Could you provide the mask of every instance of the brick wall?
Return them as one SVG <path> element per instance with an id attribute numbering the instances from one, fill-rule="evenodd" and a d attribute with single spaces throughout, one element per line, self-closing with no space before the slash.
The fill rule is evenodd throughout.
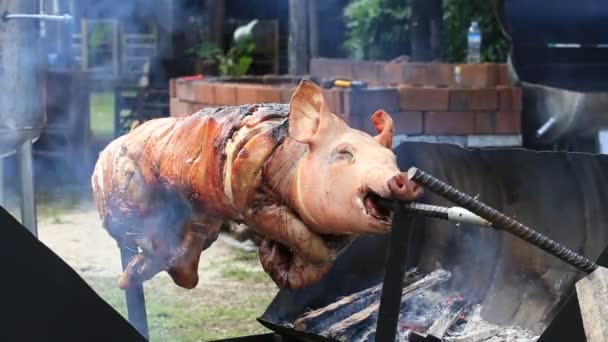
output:
<path id="1" fill-rule="evenodd" d="M 324 96 L 333 112 L 341 117 L 353 127 L 374 133 L 369 118 L 378 109 L 384 109 L 393 116 L 397 135 L 467 136 L 474 135 L 521 135 L 522 92 L 519 88 L 511 86 L 505 64 L 489 64 L 460 65 L 462 81 L 457 85 L 454 76 L 454 65 L 446 64 L 355 62 L 346 60 L 312 59 L 311 64 L 311 77 L 318 82 L 323 78 L 340 77 L 363 80 L 369 83 L 369 87 L 364 89 L 323 89 Z M 171 115 L 176 116 L 193 113 L 201 108 L 267 102 L 288 103 L 299 79 L 279 76 L 245 77 L 241 82 L 232 82 L 171 80 Z"/>

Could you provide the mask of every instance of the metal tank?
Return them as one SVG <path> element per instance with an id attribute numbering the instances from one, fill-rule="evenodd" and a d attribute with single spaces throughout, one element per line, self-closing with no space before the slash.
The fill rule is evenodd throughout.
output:
<path id="1" fill-rule="evenodd" d="M 39 21 L 35 19 L 23 18 L 11 18 L 10 14 L 39 14 L 38 0 L 0 0 L 0 13 L 2 13 L 2 22 L 0 26 L 0 89 L 3 89 L 0 93 L 0 156 L 5 156 L 14 152 L 27 142 L 31 142 L 38 138 L 46 122 L 46 115 L 43 104 L 43 94 L 45 62 L 41 48 L 39 33 Z"/>
<path id="2" fill-rule="evenodd" d="M 46 119 L 44 95 L 44 82 L 46 63 L 40 40 L 40 20 L 57 20 L 53 16 L 41 17 L 38 0 L 0 0 L 0 90 L 0 149 L 0 159 L 17 152 L 18 156 L 19 169 L 21 186 L 21 221 L 33 234 L 37 236 L 36 208 L 34 198 L 34 188 L 32 160 L 32 145 L 39 137 L 46 124 Z M 0 182 L 0 189 L 4 184 Z"/>

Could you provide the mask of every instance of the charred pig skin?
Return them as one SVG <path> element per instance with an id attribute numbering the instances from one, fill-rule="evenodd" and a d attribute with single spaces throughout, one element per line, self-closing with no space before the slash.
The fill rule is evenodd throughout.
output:
<path id="1" fill-rule="evenodd" d="M 300 83 L 288 104 L 262 104 L 205 109 L 190 115 L 149 120 L 113 141 L 100 152 L 91 180 L 96 205 L 104 227 L 117 243 L 140 251 L 129 263 L 118 282 L 122 290 L 143 282 L 165 270 L 179 287 L 192 288 L 198 284 L 198 266 L 201 253 L 217 239 L 221 223 L 229 221 L 244 223 L 265 239 L 260 247 L 260 260 L 264 269 L 280 288 L 302 288 L 318 281 L 332 266 L 338 249 L 356 235 L 386 233 L 390 228 L 392 212 L 382 199 L 413 200 L 421 194 L 421 189 L 402 177 L 391 148 L 394 128 L 391 117 L 380 109 L 371 119 L 379 134 L 375 137 L 351 128 L 329 110 L 318 85 L 306 80 Z"/>

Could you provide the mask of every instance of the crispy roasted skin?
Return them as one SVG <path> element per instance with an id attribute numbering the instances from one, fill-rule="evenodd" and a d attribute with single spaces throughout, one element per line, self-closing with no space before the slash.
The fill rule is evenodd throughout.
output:
<path id="1" fill-rule="evenodd" d="M 244 222 L 266 238 L 260 249 L 260 257 L 263 267 L 279 287 L 300 288 L 318 280 L 330 269 L 335 254 L 319 236 L 308 230 L 289 206 L 289 192 L 299 158 L 307 148 L 288 137 L 288 123 L 289 105 L 270 104 L 206 109 L 183 117 L 154 119 L 137 126 L 129 133 L 113 141 L 100 153 L 92 178 L 94 197 L 104 226 L 117 243 L 141 251 L 130 262 L 120 279 L 119 286 L 123 289 L 146 281 L 161 271 L 167 271 L 177 285 L 186 288 L 195 287 L 198 282 L 197 269 L 201 252 L 217 240 L 221 223 L 228 221 Z"/>

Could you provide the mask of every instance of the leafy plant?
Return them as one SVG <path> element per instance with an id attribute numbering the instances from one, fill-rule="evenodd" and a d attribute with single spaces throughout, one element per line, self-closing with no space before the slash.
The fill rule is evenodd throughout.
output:
<path id="1" fill-rule="evenodd" d="M 203 41 L 198 45 L 190 49 L 188 49 L 188 53 L 195 55 L 198 58 L 204 61 L 215 61 L 219 55 L 223 54 L 221 50 L 214 42 Z"/>
<path id="2" fill-rule="evenodd" d="M 390 59 L 401 55 L 410 53 L 410 33 L 411 1 L 395 0 L 352 0 L 344 10 L 344 18 L 347 31 L 347 39 L 344 46 L 352 58 L 377 60 Z M 457 63 L 466 61 L 467 41 L 467 32 L 472 20 L 477 20 L 482 34 L 481 58 L 483 62 L 505 62 L 509 48 L 509 42 L 502 34 L 493 10 L 493 0 L 443 0 L 444 15 L 443 38 L 444 59 L 448 62 Z"/>
<path id="3" fill-rule="evenodd" d="M 233 37 L 233 43 L 229 50 L 225 53 L 215 44 L 210 42 L 205 41 L 195 47 L 188 50 L 188 52 L 195 55 L 199 58 L 205 61 L 217 61 L 219 65 L 219 71 L 221 76 L 229 76 L 236 77 L 246 75 L 253 61 L 252 55 L 256 46 L 253 37 L 252 31 L 258 21 L 254 20 L 236 29 Z"/>
<path id="4" fill-rule="evenodd" d="M 353 0 L 344 10 L 344 16 L 347 33 L 347 39 L 343 45 L 352 58 L 374 60 L 391 59 L 400 55 L 410 53 L 410 43 L 409 36 L 410 32 L 409 21 L 411 14 L 411 8 L 407 1 L 397 0 Z"/>
<path id="5" fill-rule="evenodd" d="M 467 34 L 471 21 L 475 20 L 478 21 L 482 36 L 481 57 L 483 62 L 505 62 L 509 49 L 509 42 L 502 34 L 493 10 L 493 1 L 485 0 L 444 0 L 444 29 L 445 55 L 448 62 L 458 63 L 466 61 L 467 39 Z"/>

